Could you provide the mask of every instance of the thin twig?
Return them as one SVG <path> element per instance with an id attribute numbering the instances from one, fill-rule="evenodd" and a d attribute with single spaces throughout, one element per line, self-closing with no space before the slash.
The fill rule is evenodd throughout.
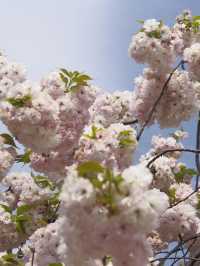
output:
<path id="1" fill-rule="evenodd" d="M 195 154 L 195 158 L 196 166 L 198 173 L 196 177 L 195 190 L 197 190 L 199 182 L 200 170 L 200 161 L 199 154 Z M 198 116 L 197 128 L 196 139 L 196 149 L 200 149 L 200 113 L 199 111 Z"/>
<path id="2" fill-rule="evenodd" d="M 198 149 L 180 148 L 176 148 L 178 149 L 167 149 L 161 152 L 154 157 L 148 162 L 147 167 L 150 168 L 151 164 L 160 157 L 166 154 L 166 153 L 173 152 L 185 152 L 196 153 L 200 153 L 200 149 L 196 150 Z"/>
<path id="3" fill-rule="evenodd" d="M 167 260 L 174 260 L 175 259 L 180 260 L 184 258 L 182 257 L 171 257 L 167 258 L 166 259 L 164 258 L 159 258 L 151 260 L 150 263 L 152 263 L 158 261 L 162 261 L 163 262 Z M 200 259 L 199 259 L 195 257 L 189 257 L 185 259 L 190 260 L 194 261 L 192 262 L 194 263 L 198 261 L 200 261 Z M 194 265 L 193 263 L 192 265 Z M 199 255 L 200 257 L 200 254 Z"/>
<path id="4" fill-rule="evenodd" d="M 136 119 L 134 120 L 125 122 L 121 122 L 125 125 L 131 125 L 139 123 L 138 122 L 138 120 Z"/>
<path id="5" fill-rule="evenodd" d="M 181 243 L 181 249 L 183 256 L 184 266 L 186 266 L 186 257 L 185 259 L 186 256 L 184 250 L 183 244 L 183 240 L 181 234 L 179 234 L 179 239 Z"/>
<path id="6" fill-rule="evenodd" d="M 168 260 L 169 257 L 173 254 L 179 251 L 180 251 L 181 245 L 185 244 L 190 241 L 198 239 L 200 236 L 200 234 L 196 234 L 196 235 L 190 237 L 184 240 L 183 239 L 181 244 L 180 240 L 177 245 L 170 251 L 168 253 L 164 258 L 161 258 L 155 259 L 152 261 L 151 262 L 162 260 L 163 261 Z M 161 265 L 161 264 L 162 263 L 158 264 Z M 158 253 L 157 255 L 159 255 Z"/>
<path id="7" fill-rule="evenodd" d="M 165 92 L 165 91 L 167 88 L 168 84 L 170 81 L 174 73 L 180 66 L 184 64 L 184 62 L 182 59 L 179 63 L 172 71 L 169 75 L 169 76 L 165 82 L 161 90 L 160 94 L 156 100 L 154 104 L 147 117 L 147 118 L 141 128 L 137 136 L 137 140 L 139 141 L 140 137 L 141 137 L 146 126 L 147 126 L 151 119 L 153 114 L 156 109 L 156 108 Z"/>
<path id="8" fill-rule="evenodd" d="M 200 252 L 198 252 L 198 253 L 195 257 L 196 261 L 194 259 L 191 263 L 190 266 L 196 265 L 195 264 L 196 262 L 197 260 L 200 256 Z M 200 261 L 200 260 L 199 259 L 199 261 Z"/>
<path id="9" fill-rule="evenodd" d="M 170 208 L 172 208 L 176 206 L 182 202 L 186 201 L 186 200 L 196 193 L 197 193 L 200 188 L 200 187 L 196 187 L 198 188 L 189 194 L 184 198 L 178 201 L 169 207 Z"/>
<path id="10" fill-rule="evenodd" d="M 32 252 L 31 265 L 31 266 L 35 266 L 34 265 L 35 251 L 35 249 L 30 247 L 31 252 Z"/>

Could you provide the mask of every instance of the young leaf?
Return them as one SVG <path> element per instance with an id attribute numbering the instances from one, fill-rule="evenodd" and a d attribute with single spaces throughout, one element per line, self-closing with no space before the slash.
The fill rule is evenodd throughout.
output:
<path id="1" fill-rule="evenodd" d="M 182 165 L 180 168 L 179 172 L 175 173 L 174 176 L 175 174 L 175 179 L 177 183 L 179 183 L 183 182 L 184 177 L 187 175 L 191 176 L 191 177 L 195 175 L 197 175 L 197 173 L 194 169 L 190 168 L 185 167 L 187 166 Z"/>
<path id="2" fill-rule="evenodd" d="M 30 163 L 30 156 L 32 152 L 30 149 L 27 149 L 25 153 L 20 155 L 17 155 L 16 160 L 17 163 L 23 163 L 24 165 Z"/>
<path id="3" fill-rule="evenodd" d="M 84 134 L 84 136 L 90 139 L 97 139 L 97 132 L 101 131 L 103 129 L 99 128 L 95 127 L 97 126 L 92 125 L 91 129 L 91 133 L 87 134 Z"/>
<path id="4" fill-rule="evenodd" d="M 137 23 L 144 24 L 145 21 L 140 19 L 139 19 L 135 21 L 139 22 Z"/>
<path id="5" fill-rule="evenodd" d="M 31 217 L 29 215 L 23 214 L 16 215 L 18 214 L 12 216 L 12 220 L 14 223 L 16 227 L 16 229 L 19 233 L 24 234 L 26 233 L 25 226 L 25 222 L 27 222 L 31 220 Z"/>
<path id="6" fill-rule="evenodd" d="M 94 174 L 103 173 L 104 169 L 100 164 L 101 163 L 99 163 L 95 161 L 86 161 L 88 162 L 84 162 L 80 164 L 79 165 L 77 168 L 78 172 L 80 176 L 84 176 L 88 174 Z"/>
<path id="7" fill-rule="evenodd" d="M 121 131 L 118 136 L 119 144 L 120 147 L 123 148 L 133 145 L 135 142 L 132 138 L 132 131 L 130 130 L 123 130 L 125 131 Z"/>
<path id="8" fill-rule="evenodd" d="M 12 209 L 8 206 L 4 204 L 0 204 L 0 208 L 1 206 L 3 208 L 5 212 L 7 212 L 11 214 L 12 213 Z"/>
<path id="9" fill-rule="evenodd" d="M 25 213 L 29 211 L 30 209 L 31 211 L 32 206 L 30 205 L 22 205 L 18 207 L 17 206 L 16 213 L 18 215 L 20 215 Z"/>
<path id="10" fill-rule="evenodd" d="M 170 203 L 172 204 L 176 202 L 176 189 L 175 188 L 171 188 L 169 189 L 167 195 L 168 193 Z"/>
<path id="11" fill-rule="evenodd" d="M 5 266 L 23 266 L 25 265 L 22 260 L 18 259 L 16 255 L 17 254 L 10 253 L 3 255 L 1 258 L 2 261 L 3 259 L 3 264 L 0 264 L 0 265 Z"/>
<path id="12" fill-rule="evenodd" d="M 0 136 L 4 138 L 4 143 L 8 145 L 10 145 L 16 148 L 17 148 L 17 147 L 12 136 L 6 133 L 2 133 L 1 135 L 0 133 Z"/>
<path id="13" fill-rule="evenodd" d="M 51 180 L 50 181 L 48 177 L 40 175 L 34 176 L 32 173 L 32 176 L 35 182 L 39 187 L 44 188 L 48 187 L 52 190 L 55 190 L 55 186 L 53 182 Z"/>
<path id="14" fill-rule="evenodd" d="M 25 96 L 14 98 L 7 98 L 7 100 L 9 103 L 17 108 L 20 108 L 25 106 L 29 103 L 30 103 L 32 98 L 31 95 L 25 95 Z"/>
<path id="15" fill-rule="evenodd" d="M 60 70 L 60 76 L 61 80 L 65 83 L 65 92 L 75 91 L 81 86 L 87 86 L 89 81 L 91 80 L 91 77 L 83 73 L 81 73 L 77 71 L 72 72 L 62 68 Z"/>

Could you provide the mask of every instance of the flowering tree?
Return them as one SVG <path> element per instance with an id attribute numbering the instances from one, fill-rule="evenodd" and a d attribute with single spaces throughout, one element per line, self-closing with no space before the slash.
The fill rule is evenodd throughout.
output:
<path id="1" fill-rule="evenodd" d="M 0 134 L 0 175 L 1 181 L 0 208 L 0 266 L 103 266 L 107 265 L 120 266 L 175 265 L 200 265 L 200 195 L 199 191 L 200 161 L 200 114 L 198 121 L 196 139 L 196 147 L 184 147 L 181 142 L 188 134 L 179 129 L 168 137 L 153 136 L 150 151 L 142 156 L 138 162 L 132 162 L 135 150 L 140 148 L 140 140 L 148 126 L 157 123 L 162 128 L 179 127 L 183 121 L 189 120 L 200 112 L 200 16 L 192 16 L 189 11 L 184 11 L 176 20 L 175 24 L 170 28 L 161 21 L 153 19 L 141 22 L 141 30 L 133 36 L 129 49 L 130 56 L 138 63 L 147 64 L 142 75 L 136 78 L 134 91 L 120 91 L 108 93 L 90 84 L 91 77 L 81 72 L 62 69 L 50 74 L 36 85 L 27 80 L 24 68 L 17 63 L 9 62 L 5 56 L 0 55 L 0 120 L 7 126 L 9 133 Z M 184 152 L 195 153 L 196 169 L 192 169 L 180 160 Z M 29 164 L 29 172 L 14 172 L 9 170 L 16 163 Z M 24 146 L 24 153 L 18 150 L 19 143 Z"/>

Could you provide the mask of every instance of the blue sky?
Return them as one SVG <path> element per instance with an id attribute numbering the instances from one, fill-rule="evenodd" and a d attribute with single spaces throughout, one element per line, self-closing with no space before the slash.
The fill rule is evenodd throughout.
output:
<path id="1" fill-rule="evenodd" d="M 110 90 L 133 89 L 133 80 L 142 70 L 143 66 L 139 66 L 128 57 L 127 50 L 132 34 L 138 30 L 139 26 L 136 20 L 141 19 L 153 18 L 162 19 L 169 25 L 173 23 L 176 15 L 180 13 L 183 9 L 191 9 L 195 15 L 200 15 L 200 1 L 196 0 L 169 0 L 165 1 L 157 0 L 69 0 L 41 0 L 27 1 L 23 0 L 17 1 L 5 0 L 7 1 L 0 1 L 1 6 L 0 11 L 0 31 L 1 41 L 0 46 L 9 58 L 18 62 L 24 63 L 27 67 L 30 79 L 38 80 L 47 73 L 57 68 L 63 67 L 88 72 L 94 79 L 94 83 L 101 87 Z M 157 128 L 153 127 L 144 135 L 142 145 L 142 151 L 149 145 L 150 137 L 153 133 L 158 132 Z M 195 127 L 194 123 L 190 122 L 183 126 L 192 133 Z M 187 145 L 191 146 L 195 140 L 191 138 Z"/>

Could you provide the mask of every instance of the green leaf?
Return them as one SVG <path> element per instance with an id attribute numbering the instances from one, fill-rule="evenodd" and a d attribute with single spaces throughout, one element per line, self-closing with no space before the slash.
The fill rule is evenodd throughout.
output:
<path id="1" fill-rule="evenodd" d="M 75 91 L 81 86 L 87 86 L 89 80 L 90 82 L 91 78 L 90 76 L 83 73 L 77 72 L 79 71 L 74 71 L 72 72 L 62 68 L 60 70 L 60 76 L 61 80 L 65 83 L 65 92 Z"/>
<path id="2" fill-rule="evenodd" d="M 123 130 L 125 131 L 121 131 L 118 136 L 119 144 L 120 147 L 123 148 L 130 146 L 134 144 L 135 144 L 135 140 L 132 137 L 132 130 Z"/>
<path id="3" fill-rule="evenodd" d="M 158 30 L 157 30 L 150 32 L 146 33 L 148 37 L 159 39 L 161 38 L 161 32 Z"/>
<path id="4" fill-rule="evenodd" d="M 36 184 L 41 188 L 45 188 L 49 187 L 51 190 L 55 190 L 55 186 L 53 182 L 51 180 L 50 181 L 48 177 L 40 175 L 34 176 L 32 173 L 32 176 Z"/>
<path id="5" fill-rule="evenodd" d="M 4 204 L 0 204 L 0 208 L 1 206 L 4 210 L 5 211 L 11 214 L 12 212 L 12 208 L 11 208 L 8 206 Z"/>
<path id="6" fill-rule="evenodd" d="M 18 207 L 17 206 L 16 213 L 17 214 L 13 214 L 11 218 L 12 218 L 12 220 L 16 227 L 16 230 L 20 233 L 24 234 L 26 233 L 25 228 L 25 222 L 27 222 L 31 220 L 31 218 L 29 214 L 28 213 L 33 207 L 33 206 L 25 204 L 26 205 L 22 205 Z"/>
<path id="7" fill-rule="evenodd" d="M 31 95 L 25 95 L 25 96 L 14 98 L 7 98 L 7 100 L 9 103 L 17 108 L 20 108 L 25 106 L 29 103 L 30 103 L 32 98 Z"/>
<path id="8" fill-rule="evenodd" d="M 55 192 L 57 193 L 53 193 L 55 194 L 48 199 L 48 204 L 51 205 L 58 205 L 60 203 L 60 199 L 59 198 L 60 192 Z"/>
<path id="9" fill-rule="evenodd" d="M 0 265 L 4 266 L 23 266 L 25 265 L 22 260 L 18 259 L 16 255 L 16 254 L 9 253 L 4 255 L 1 258 L 2 261 L 3 259 L 3 265 L 1 263 Z"/>
<path id="10" fill-rule="evenodd" d="M 33 206 L 29 205 L 25 204 L 27 205 L 22 205 L 18 207 L 17 206 L 16 213 L 18 215 L 20 215 L 25 213 L 26 212 L 27 212 L 33 208 L 31 207 Z"/>
<path id="11" fill-rule="evenodd" d="M 194 169 L 190 168 L 185 167 L 187 166 L 182 165 L 180 168 L 179 172 L 174 174 L 175 175 L 175 179 L 177 183 L 179 183 L 183 182 L 184 177 L 187 175 L 191 176 L 191 177 L 195 175 L 197 175 L 197 173 Z"/>
<path id="12" fill-rule="evenodd" d="M 198 209 L 196 210 L 200 210 L 200 194 L 198 192 L 197 196 L 198 200 L 196 208 Z"/>
<path id="13" fill-rule="evenodd" d="M 193 16 L 193 20 L 196 21 L 196 20 L 200 20 L 200 16 Z"/>
<path id="14" fill-rule="evenodd" d="M 90 175 L 90 173 L 94 174 L 95 172 L 95 174 L 102 173 L 104 172 L 104 168 L 100 165 L 101 164 L 95 161 L 86 161 L 88 162 L 84 162 L 78 165 L 77 169 L 80 176 L 84 176 L 83 177 L 89 173 Z"/>
<path id="15" fill-rule="evenodd" d="M 95 127 L 97 126 L 92 125 L 91 129 L 91 133 L 89 134 L 84 134 L 84 136 L 90 139 L 97 139 L 97 132 L 101 131 L 103 129 L 99 128 Z"/>
<path id="16" fill-rule="evenodd" d="M 12 220 L 16 227 L 16 229 L 18 232 L 19 233 L 24 234 L 26 233 L 25 228 L 25 222 L 27 222 L 31 220 L 31 217 L 29 215 L 21 214 L 19 215 L 14 215 L 12 216 Z"/>
<path id="17" fill-rule="evenodd" d="M 117 191 L 117 192 L 121 194 L 120 189 L 120 185 L 123 181 L 125 179 L 121 176 L 123 175 L 118 174 L 120 175 L 115 176 L 113 180 L 115 187 Z"/>
<path id="18" fill-rule="evenodd" d="M 107 255 L 108 256 L 105 256 L 102 260 L 103 266 L 107 266 L 111 261 L 112 263 L 112 257 Z"/>
<path id="19" fill-rule="evenodd" d="M 0 136 L 4 138 L 4 143 L 8 145 L 10 145 L 16 148 L 17 148 L 17 147 L 12 136 L 6 133 L 2 133 L 1 135 L 0 133 Z"/>
<path id="20" fill-rule="evenodd" d="M 30 156 L 32 153 L 33 152 L 29 149 L 27 149 L 25 153 L 20 155 L 17 155 L 16 160 L 17 163 L 23 163 L 24 165 L 30 163 Z"/>
<path id="21" fill-rule="evenodd" d="M 135 21 L 139 23 L 141 24 L 144 24 L 145 21 L 140 19 L 139 19 Z"/>
<path id="22" fill-rule="evenodd" d="M 172 204 L 176 202 L 176 189 L 174 188 L 170 188 L 167 193 L 168 194 L 170 203 Z"/>

